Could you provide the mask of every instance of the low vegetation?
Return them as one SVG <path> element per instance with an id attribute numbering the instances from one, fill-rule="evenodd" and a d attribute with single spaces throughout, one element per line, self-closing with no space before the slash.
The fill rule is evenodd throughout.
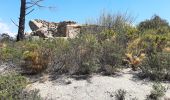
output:
<path id="1" fill-rule="evenodd" d="M 52 39 L 45 39 L 47 40 L 39 39 L 40 40 L 29 39 L 17 42 L 11 42 L 6 38 L 1 41 L 0 57 L 1 61 L 8 62 L 12 62 L 23 69 L 25 73 L 39 73 L 45 70 L 49 71 L 49 72 L 61 74 L 61 73 L 76 74 L 87 74 L 99 72 L 104 72 L 107 74 L 112 74 L 116 71 L 124 66 L 128 66 L 135 70 L 141 69 L 143 76 L 148 77 L 154 80 L 169 80 L 169 53 L 168 49 L 170 45 L 170 39 L 169 41 L 170 33 L 170 27 L 167 22 L 163 19 L 156 15 L 149 20 L 144 21 L 140 23 L 136 27 L 132 26 L 133 18 L 126 15 L 120 14 L 115 15 L 103 13 L 95 24 L 103 26 L 105 27 L 97 27 L 102 29 L 99 31 L 95 31 L 95 27 L 91 27 L 88 31 L 88 28 L 80 33 L 79 36 L 73 39 L 66 39 L 62 38 Z M 164 28 L 162 30 L 158 26 Z M 146 26 L 149 25 L 149 27 Z"/>
<path id="2" fill-rule="evenodd" d="M 38 91 L 36 90 L 30 91 L 29 93 L 25 93 L 24 90 L 26 86 L 28 83 L 28 82 L 24 76 L 19 75 L 15 74 L 11 74 L 11 75 L 0 76 L 0 99 L 3 100 L 40 100 L 41 97 L 38 95 Z"/>
<path id="3" fill-rule="evenodd" d="M 155 83 L 154 85 L 153 83 L 152 89 L 153 89 L 150 94 L 149 96 L 148 94 L 147 100 L 158 100 L 162 99 L 160 98 L 164 96 L 167 89 L 159 83 Z"/>
<path id="4" fill-rule="evenodd" d="M 127 91 L 122 89 L 120 89 L 116 91 L 115 95 L 115 99 L 118 100 L 125 100 L 126 95 Z"/>
<path id="5" fill-rule="evenodd" d="M 12 100 L 12 99 L 14 100 L 18 100 L 19 98 L 19 96 L 24 88 L 27 84 L 26 78 L 22 77 L 24 76 L 16 75 L 9 75 L 7 76 L 0 76 L 0 89 L 1 87 L 0 92 L 0 97 L 1 99 Z"/>
<path id="6" fill-rule="evenodd" d="M 153 80 L 158 81 L 170 81 L 170 53 L 165 53 L 162 52 L 158 53 L 152 54 L 145 59 L 141 65 L 141 67 L 142 71 L 141 76 L 146 77 L 144 78 L 148 77 Z"/>
<path id="7" fill-rule="evenodd" d="M 119 15 L 103 14 L 98 20 L 95 24 L 100 27 L 98 27 L 100 31 L 95 31 L 92 26 L 89 31 L 88 28 L 80 33 L 76 38 L 72 39 L 56 38 L 58 39 L 42 39 L 36 40 L 30 39 L 22 40 L 24 41 L 15 42 L 8 38 L 1 40 L 0 45 L 0 62 L 11 62 L 17 66 L 22 70 L 21 73 L 32 74 L 37 74 L 45 71 L 53 74 L 51 75 L 61 74 L 80 75 L 84 75 L 101 72 L 108 75 L 114 74 L 114 73 L 122 68 L 131 67 L 134 71 L 141 70 L 140 77 L 147 78 L 158 81 L 170 81 L 170 27 L 166 20 L 162 19 L 158 16 L 153 16 L 153 18 L 144 21 L 140 23 L 136 27 L 132 25 L 132 21 L 131 17 L 124 15 Z M 19 95 L 26 85 L 27 84 L 26 80 L 23 76 L 17 75 L 10 75 L 8 76 L 0 76 L 0 98 L 11 100 L 19 100 Z M 160 91 L 158 86 L 153 86 L 155 90 L 151 93 L 150 97 L 154 98 L 154 100 L 158 97 L 163 95 L 162 86 Z M 118 100 L 124 100 L 125 91 L 119 90 L 117 93 Z M 34 93 L 37 94 L 36 90 Z"/>

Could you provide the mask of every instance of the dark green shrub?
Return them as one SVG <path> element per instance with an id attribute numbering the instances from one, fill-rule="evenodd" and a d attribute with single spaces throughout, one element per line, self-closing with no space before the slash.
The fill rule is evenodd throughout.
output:
<path id="1" fill-rule="evenodd" d="M 122 55 L 123 55 L 125 50 L 119 45 L 115 42 L 109 39 L 108 40 L 106 39 L 99 42 L 97 36 L 92 34 L 84 34 L 74 39 L 65 40 L 63 39 L 57 39 L 55 44 L 58 45 L 53 49 L 55 50 L 54 61 L 53 67 L 51 67 L 52 70 L 60 73 L 80 74 L 88 74 L 99 71 L 99 69 L 102 69 L 102 71 L 107 71 L 107 69 L 112 72 L 109 74 L 111 74 L 116 70 L 114 69 L 120 68 L 120 66 L 122 62 Z M 107 34 L 106 37 L 107 39 L 107 36 L 111 37 L 111 36 Z"/>
<path id="2" fill-rule="evenodd" d="M 20 65 L 21 67 L 24 71 L 24 73 L 31 74 L 35 74 L 39 73 L 43 71 L 53 64 L 53 60 L 54 58 L 55 52 L 54 52 L 57 45 L 56 46 L 55 40 L 44 40 L 40 39 L 38 40 L 27 40 L 20 42 L 22 43 L 17 43 L 20 48 L 22 51 L 22 55 L 20 61 L 21 59 Z"/>
<path id="3" fill-rule="evenodd" d="M 114 32 L 116 42 L 120 45 L 122 45 L 125 49 L 126 47 L 128 42 L 137 37 L 138 30 L 134 27 L 133 28 L 132 23 L 134 19 L 132 16 L 128 15 L 128 13 L 122 13 L 124 14 L 120 13 L 115 14 L 107 13 L 103 13 L 98 20 L 98 23 L 97 24 L 105 27 L 105 30 L 108 31 L 109 29 L 110 33 L 113 33 Z M 105 32 L 108 33 L 109 33 L 109 32 Z"/>
<path id="4" fill-rule="evenodd" d="M 116 42 L 120 45 L 121 45 L 125 48 L 127 48 L 128 44 L 128 43 L 132 41 L 138 37 L 138 30 L 134 27 L 129 24 L 125 24 L 120 30 L 115 30 L 116 34 Z"/>
<path id="5" fill-rule="evenodd" d="M 117 68 L 121 68 L 122 60 L 123 56 L 125 52 L 125 49 L 122 49 L 124 48 L 115 42 L 113 41 L 104 40 L 106 41 L 102 41 L 102 42 L 101 46 L 102 44 L 101 51 L 101 56 L 100 61 L 102 65 L 102 70 L 106 71 L 107 74 L 107 71 L 109 75 L 109 73 L 111 74 L 115 72 Z M 112 72 L 109 72 L 110 71 Z"/>
<path id="6" fill-rule="evenodd" d="M 22 92 L 22 90 L 26 87 L 27 83 L 26 78 L 22 76 L 18 75 L 9 75 L 5 76 L 0 76 L 0 99 L 3 100 L 18 100 L 20 99 L 19 96 Z"/>
<path id="7" fill-rule="evenodd" d="M 8 44 L 10 43 L 4 43 L 5 46 L 1 48 L 0 49 L 0 60 L 5 61 L 3 62 L 7 62 L 11 61 L 15 63 L 15 62 L 19 62 L 20 58 L 21 60 L 22 53 L 21 49 L 19 49 L 14 43 Z"/>
<path id="8" fill-rule="evenodd" d="M 165 35 L 158 35 L 154 34 L 156 35 L 152 34 L 146 34 L 142 36 L 142 43 L 143 41 L 142 45 L 144 45 L 141 47 L 147 48 L 145 50 L 147 54 L 150 54 L 156 52 L 161 52 L 164 47 L 166 46 L 167 42 L 167 36 Z"/>
<path id="9" fill-rule="evenodd" d="M 141 53 L 145 53 L 149 55 L 153 53 L 160 52 L 164 51 L 163 50 L 166 46 L 168 42 L 168 40 L 167 35 L 163 35 L 151 34 L 147 33 L 149 34 L 144 34 L 139 36 L 139 37 L 128 43 L 127 52 L 129 53 L 133 53 L 133 54 L 138 56 Z"/>
<path id="10" fill-rule="evenodd" d="M 87 31 L 83 31 L 83 35 L 85 33 L 92 33 L 97 35 L 98 36 L 98 40 L 101 41 L 106 39 L 110 39 L 110 35 L 112 37 L 114 33 L 114 37 L 116 37 L 116 39 L 117 43 L 118 43 L 124 47 L 126 47 L 128 42 L 132 39 L 136 38 L 138 32 L 137 28 L 136 28 L 132 26 L 132 22 L 134 21 L 134 18 L 127 13 L 118 13 L 114 14 L 105 12 L 103 13 L 99 16 L 99 17 L 96 22 L 89 22 L 87 26 L 92 27 L 87 29 L 85 30 Z M 95 32 L 90 32 L 93 31 Z M 87 30 L 89 29 L 89 31 Z"/>
<path id="11" fill-rule="evenodd" d="M 61 42 L 56 50 L 56 61 L 57 65 L 55 65 L 54 69 L 57 70 L 64 72 L 68 72 L 72 74 L 87 74 L 93 72 L 95 72 L 98 68 L 99 62 L 98 57 L 99 59 L 98 54 L 99 53 L 98 50 L 100 49 L 98 49 L 100 45 L 99 45 L 97 40 L 95 36 L 91 34 L 86 34 L 81 36 L 80 36 L 74 39 L 68 40 L 70 41 L 65 40 L 63 41 L 59 41 Z"/>
<path id="12" fill-rule="evenodd" d="M 160 100 L 162 96 L 163 98 L 164 94 L 165 96 L 166 88 L 159 83 L 155 83 L 157 84 L 153 84 L 152 89 L 153 89 L 150 94 L 150 95 L 147 96 L 147 100 Z"/>
<path id="13" fill-rule="evenodd" d="M 169 33 L 170 29 L 170 27 L 167 21 L 161 18 L 157 15 L 154 15 L 151 19 L 143 21 L 144 22 L 140 22 L 139 26 L 138 24 L 138 29 L 142 32 L 143 32 L 147 30 L 154 30 L 155 32 L 155 34 L 164 34 Z"/>
<path id="14" fill-rule="evenodd" d="M 100 54 L 99 56 L 100 45 L 97 40 L 96 36 L 91 34 L 87 34 L 89 35 L 83 35 L 76 39 L 72 41 L 73 51 L 74 52 L 77 54 L 75 56 L 77 60 L 76 62 L 78 63 L 79 67 L 78 72 L 83 73 L 87 73 L 94 72 L 98 69 L 99 65 L 99 58 Z"/>
<path id="15" fill-rule="evenodd" d="M 2 33 L 4 34 L 0 34 L 0 42 L 13 42 L 15 40 L 6 33 Z"/>
<path id="16" fill-rule="evenodd" d="M 106 29 L 108 30 L 104 30 L 96 35 L 99 42 L 105 41 L 106 39 L 109 40 L 115 41 L 115 35 L 116 35 L 114 31 L 112 30 Z"/>
<path id="17" fill-rule="evenodd" d="M 72 61 L 73 59 L 72 58 L 71 49 L 70 42 L 67 40 L 60 38 L 59 38 L 54 41 L 54 42 L 56 46 L 54 49 L 54 55 L 52 59 L 53 61 L 50 68 L 49 67 L 49 71 L 60 73 L 67 73 L 69 71 L 70 67 L 75 67 L 73 66 L 74 65 L 73 62 Z M 70 64 L 73 64 L 73 65 L 72 65 Z"/>
<path id="18" fill-rule="evenodd" d="M 28 92 L 29 91 L 24 90 L 26 86 L 28 83 L 28 82 L 24 76 L 19 75 L 15 74 L 10 74 L 12 75 L 0 76 L 0 100 L 42 100 L 42 99 L 38 93 L 40 92 L 37 90 L 32 90 Z"/>
<path id="19" fill-rule="evenodd" d="M 162 53 L 157 53 L 149 55 L 142 63 L 141 66 L 142 73 L 140 74 L 144 77 L 148 77 L 153 80 L 159 80 L 157 81 L 166 80 L 170 80 L 170 53 L 166 53 L 160 52 Z"/>

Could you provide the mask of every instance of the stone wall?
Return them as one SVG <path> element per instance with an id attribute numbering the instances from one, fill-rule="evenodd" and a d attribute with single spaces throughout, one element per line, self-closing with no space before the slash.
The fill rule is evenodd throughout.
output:
<path id="1" fill-rule="evenodd" d="M 94 34 L 97 34 L 101 32 L 106 29 L 106 27 L 97 25 L 83 25 L 85 26 L 81 26 L 81 32 L 80 33 Z"/>
<path id="2" fill-rule="evenodd" d="M 67 32 L 66 36 L 72 38 L 76 37 L 80 32 L 81 30 L 81 26 L 79 26 L 72 24 L 74 25 L 67 25 L 67 27 L 66 34 Z"/>
<path id="3" fill-rule="evenodd" d="M 77 24 L 75 23 L 77 22 L 69 21 L 65 21 L 57 23 L 53 22 L 49 22 L 44 20 L 34 19 L 36 20 L 31 20 L 29 23 L 31 30 L 32 30 L 31 35 L 34 36 L 39 36 L 44 38 L 53 37 L 66 37 L 73 38 L 77 36 L 77 34 L 81 33 L 80 32 L 80 28 L 82 28 Z"/>

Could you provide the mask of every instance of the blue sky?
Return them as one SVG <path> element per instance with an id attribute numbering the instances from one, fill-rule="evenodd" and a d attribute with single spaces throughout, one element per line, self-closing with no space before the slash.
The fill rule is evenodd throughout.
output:
<path id="1" fill-rule="evenodd" d="M 50 21 L 59 22 L 59 21 L 72 20 L 77 22 L 80 24 L 84 23 L 89 19 L 95 19 L 104 11 L 114 13 L 120 12 L 123 13 L 127 12 L 131 15 L 136 18 L 135 20 L 135 24 L 139 23 L 139 22 L 150 18 L 152 15 L 157 14 L 161 17 L 169 21 L 170 23 L 170 8 L 169 3 L 170 5 L 170 0 L 44 0 L 41 4 L 45 6 L 52 6 L 57 8 L 51 10 L 42 8 L 36 8 L 36 9 L 33 13 L 29 14 L 26 18 L 26 31 L 30 31 L 28 24 L 28 21 L 32 19 L 42 19 Z M 20 0 L 1 0 L 0 3 L 0 33 L 5 32 L 11 33 L 16 33 L 17 31 L 17 27 L 12 23 L 10 19 L 13 19 L 17 24 L 18 16 L 19 16 Z"/>

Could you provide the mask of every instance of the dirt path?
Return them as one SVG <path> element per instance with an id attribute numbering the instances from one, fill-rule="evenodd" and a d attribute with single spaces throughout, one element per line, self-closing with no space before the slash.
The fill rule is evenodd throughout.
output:
<path id="1" fill-rule="evenodd" d="M 143 80 L 139 80 L 136 78 L 134 78 L 134 72 L 130 71 L 130 69 L 124 69 L 121 75 L 119 76 L 111 77 L 107 76 L 95 75 L 89 79 L 87 80 L 76 80 L 72 78 L 65 77 L 61 77 L 54 81 L 47 81 L 43 83 L 37 82 L 36 82 L 31 85 L 27 87 L 30 89 L 39 89 L 40 91 L 40 95 L 47 100 L 51 99 L 54 100 L 114 100 L 115 96 L 115 91 L 119 89 L 123 89 L 127 91 L 126 98 L 126 100 L 131 100 L 136 97 L 139 100 L 144 100 L 148 94 L 149 94 L 152 87 L 152 82 L 145 81 Z M 170 97 L 170 90 L 168 90 L 166 94 L 166 96 Z M 162 84 L 167 86 L 169 85 L 167 84 Z"/>

